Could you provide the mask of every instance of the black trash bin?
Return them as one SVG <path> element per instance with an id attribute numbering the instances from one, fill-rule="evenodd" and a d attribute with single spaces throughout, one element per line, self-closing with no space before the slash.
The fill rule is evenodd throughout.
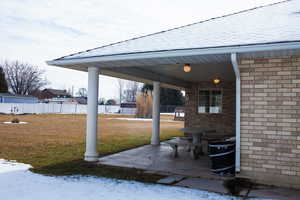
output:
<path id="1" fill-rule="evenodd" d="M 218 142 L 213 142 L 209 144 L 209 156 L 211 159 L 211 171 L 219 175 L 234 175 L 235 171 L 235 141 L 222 141 Z"/>

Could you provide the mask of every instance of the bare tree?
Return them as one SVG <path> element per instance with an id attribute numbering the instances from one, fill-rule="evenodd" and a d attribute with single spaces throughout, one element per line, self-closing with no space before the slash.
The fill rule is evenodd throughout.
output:
<path id="1" fill-rule="evenodd" d="M 0 66 L 0 93 L 4 93 L 8 92 L 8 87 L 4 72 L 3 71 L 3 70 Z"/>
<path id="2" fill-rule="evenodd" d="M 104 105 L 106 101 L 105 98 L 99 98 L 98 103 L 99 101 L 99 105 Z"/>
<path id="3" fill-rule="evenodd" d="M 124 94 L 126 101 L 131 102 L 135 102 L 136 100 L 137 93 L 139 89 L 139 83 L 134 81 L 127 81 L 126 87 L 126 91 L 125 89 Z"/>
<path id="4" fill-rule="evenodd" d="M 119 102 L 121 105 L 123 98 L 124 100 L 124 92 L 126 80 L 120 79 L 118 79 L 118 83 L 119 97 Z"/>
<path id="5" fill-rule="evenodd" d="M 9 89 L 12 93 L 24 95 L 31 94 L 32 92 L 37 90 L 48 84 L 48 82 L 43 78 L 44 72 L 44 70 L 41 70 L 39 67 L 35 66 L 15 60 L 15 61 L 8 62 L 10 61 L 5 61 L 4 63 L 0 63 L 0 68 L 1 66 L 6 76 L 7 81 Z"/>
<path id="6" fill-rule="evenodd" d="M 121 79 L 118 79 L 118 83 L 119 97 L 119 103 L 121 104 L 123 100 L 130 102 L 135 101 L 136 99 L 137 92 L 139 91 L 140 84 L 138 82 Z"/>
<path id="7" fill-rule="evenodd" d="M 79 88 L 77 94 L 79 97 L 87 97 L 87 89 L 85 88 Z"/>

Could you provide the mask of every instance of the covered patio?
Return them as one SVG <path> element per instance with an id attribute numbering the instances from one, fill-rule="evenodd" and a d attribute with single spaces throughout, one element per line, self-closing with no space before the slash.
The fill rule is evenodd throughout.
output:
<path id="1" fill-rule="evenodd" d="M 174 88 L 185 91 L 186 96 L 185 109 L 185 127 L 194 127 L 211 129 L 216 130 L 216 134 L 233 136 L 238 135 L 239 127 L 239 104 L 234 102 L 239 102 L 239 72 L 237 66 L 237 58 L 236 54 L 206 55 L 174 56 L 167 58 L 161 57 L 150 59 L 147 58 L 130 60 L 126 58 L 119 62 L 113 61 L 98 61 L 85 63 L 85 58 L 80 59 L 80 63 L 64 65 L 72 69 L 88 71 L 88 106 L 85 161 L 99 162 L 102 164 L 142 169 L 162 173 L 166 173 L 197 177 L 219 178 L 210 172 L 211 163 L 207 153 L 195 160 L 190 155 L 184 148 L 179 148 L 179 157 L 175 158 L 171 156 L 172 150 L 168 144 L 160 142 L 160 87 L 165 87 Z M 152 130 L 151 145 L 148 145 L 134 149 L 101 158 L 99 160 L 97 146 L 97 123 L 98 117 L 97 113 L 98 91 L 99 79 L 99 74 L 147 83 L 153 84 L 153 101 Z M 223 96 L 220 103 L 219 107 L 214 107 L 210 105 L 206 108 L 198 104 L 198 96 L 201 89 L 209 91 L 220 91 Z M 239 170 L 239 141 L 237 136 L 236 170 Z M 190 72 L 183 69 L 186 64 L 190 67 Z M 221 82 L 216 84 L 213 81 L 217 77 Z M 77 59 L 64 60 L 70 62 L 77 62 Z M 214 108 L 220 109 L 217 111 L 210 111 Z M 61 61 L 50 61 L 56 63 Z"/>

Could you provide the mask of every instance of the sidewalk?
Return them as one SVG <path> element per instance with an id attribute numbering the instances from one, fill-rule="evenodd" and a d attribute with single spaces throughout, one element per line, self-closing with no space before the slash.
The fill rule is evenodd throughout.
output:
<path id="1" fill-rule="evenodd" d="M 245 199 L 250 198 L 263 198 L 275 200 L 300 200 L 300 190 L 291 189 L 268 186 L 262 185 L 251 185 L 242 188 L 239 196 Z M 174 176 L 169 176 L 165 178 L 158 181 L 158 183 L 185 187 L 189 188 L 196 189 L 225 194 L 229 194 L 228 189 L 224 185 L 224 180 L 206 179 L 200 178 L 184 177 L 180 177 L 173 175 Z"/>

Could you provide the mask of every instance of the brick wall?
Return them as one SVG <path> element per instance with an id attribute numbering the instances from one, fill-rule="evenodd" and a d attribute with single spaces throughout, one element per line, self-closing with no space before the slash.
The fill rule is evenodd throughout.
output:
<path id="1" fill-rule="evenodd" d="M 258 182 L 276 185 L 289 186 L 289 187 L 300 188 L 300 57 L 286 57 L 282 58 L 241 60 L 239 65 L 241 76 L 241 171 L 240 176 L 252 178 Z"/>
<path id="2" fill-rule="evenodd" d="M 210 82 L 201 82 L 197 84 L 194 84 L 191 88 L 186 90 L 185 116 L 185 127 L 203 127 L 207 128 L 216 129 L 220 133 L 225 133 L 229 135 L 235 135 L 235 82 L 223 82 L 217 86 Z M 198 89 L 212 89 L 217 88 L 223 90 L 222 109 L 222 114 L 209 114 L 203 113 L 199 114 L 197 111 L 198 107 Z"/>

